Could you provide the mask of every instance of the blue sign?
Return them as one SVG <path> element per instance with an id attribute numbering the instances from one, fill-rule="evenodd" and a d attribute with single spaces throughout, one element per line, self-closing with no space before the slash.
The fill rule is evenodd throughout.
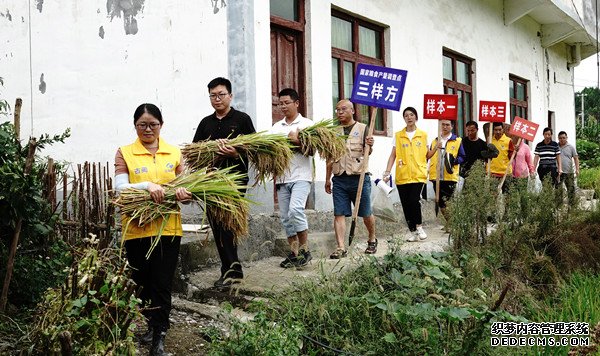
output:
<path id="1" fill-rule="evenodd" d="M 351 101 L 356 103 L 398 111 L 400 110 L 401 101 L 406 81 L 407 71 L 403 70 L 359 63 L 358 65 L 352 92 Z"/>

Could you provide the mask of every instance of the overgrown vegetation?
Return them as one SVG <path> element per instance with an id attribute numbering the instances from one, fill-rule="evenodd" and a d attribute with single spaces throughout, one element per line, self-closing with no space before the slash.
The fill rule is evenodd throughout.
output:
<path id="1" fill-rule="evenodd" d="M 257 304 L 254 308 L 258 314 L 256 322 L 234 323 L 230 337 L 213 341 L 211 352 L 218 354 L 247 354 L 272 355 L 285 348 L 285 354 L 319 355 L 324 354 L 358 354 L 362 355 L 397 354 L 505 354 L 507 349 L 490 347 L 490 324 L 495 321 L 578 321 L 595 323 L 594 317 L 585 313 L 585 307 L 600 308 L 583 304 L 584 299 L 594 303 L 597 297 L 587 299 L 586 295 L 597 292 L 591 281 L 572 285 L 578 292 L 563 286 L 571 273 L 598 273 L 600 269 L 600 210 L 589 212 L 565 207 L 557 198 L 556 192 L 546 181 L 541 193 L 532 193 L 527 186 L 527 180 L 512 182 L 508 194 L 497 197 L 497 180 L 487 180 L 483 168 L 476 168 L 467 179 L 463 192 L 455 197 L 449 205 L 451 216 L 452 245 L 447 253 L 404 255 L 395 248 L 381 260 L 366 257 L 357 268 L 314 281 L 303 281 L 293 288 L 275 296 L 268 304 Z M 565 354 L 567 350 L 553 349 L 544 350 L 520 349 L 522 353 L 541 352 Z M 578 303 L 579 309 L 568 314 L 558 312 L 560 308 Z M 548 295 L 558 295 L 550 305 Z"/>
<path id="2" fill-rule="evenodd" d="M 577 184 L 580 189 L 591 189 L 595 191 L 595 196 L 600 198 L 600 167 L 595 167 L 597 168 L 581 169 L 580 174 L 577 178 Z"/>
<path id="3" fill-rule="evenodd" d="M 25 170 L 25 163 L 32 141 L 25 146 L 18 140 L 12 124 L 5 122 L 0 125 L 0 238 L 0 274 L 4 277 L 7 267 L 7 256 L 16 231 L 21 231 L 8 297 L 9 307 L 6 313 L 0 316 L 0 354 L 17 354 L 21 353 L 40 354 L 133 354 L 135 350 L 131 322 L 139 316 L 138 301 L 133 294 L 134 284 L 128 279 L 126 265 L 117 252 L 103 248 L 109 243 L 103 240 L 99 246 L 94 239 L 86 240 L 81 236 L 67 244 L 58 232 L 57 223 L 62 211 L 53 210 L 49 202 L 54 186 L 46 182 L 47 163 L 36 154 L 28 175 Z M 48 145 L 64 141 L 70 135 L 68 130 L 60 136 L 43 135 L 37 140 L 34 152 L 41 150 Z M 85 205 L 87 201 L 80 199 L 77 204 Z M 76 226 L 84 226 L 76 221 L 69 221 Z"/>
<path id="4" fill-rule="evenodd" d="M 126 355 L 135 355 L 135 343 L 133 337 L 132 322 L 140 317 L 138 305 L 142 302 L 134 296 L 135 284 L 126 275 L 126 264 L 118 252 L 109 248 L 101 250 L 96 249 L 98 242 L 93 235 L 83 246 L 75 251 L 77 262 L 69 269 L 69 276 L 64 285 L 47 291 L 42 302 L 38 306 L 36 320 L 29 338 L 32 344 L 30 350 L 37 354 L 64 355 L 66 351 L 82 355 L 105 355 L 109 354 Z"/>
<path id="5" fill-rule="evenodd" d="M 58 214 L 52 210 L 44 195 L 44 176 L 48 165 L 37 156 L 32 166 L 30 174 L 26 175 L 24 171 L 29 144 L 23 145 L 18 141 L 12 124 L 6 121 L 0 125 L 0 217 L 0 275 L 4 276 L 6 272 L 6 261 L 18 219 L 23 218 L 14 272 L 9 293 L 9 302 L 16 305 L 31 305 L 39 300 L 42 292 L 47 288 L 55 285 L 65 277 L 63 270 L 69 263 L 69 257 L 65 253 L 65 244 L 55 237 L 54 229 Z M 52 136 L 42 135 L 37 141 L 37 150 L 41 150 L 48 145 L 64 141 L 70 134 L 68 129 L 64 134 Z"/>

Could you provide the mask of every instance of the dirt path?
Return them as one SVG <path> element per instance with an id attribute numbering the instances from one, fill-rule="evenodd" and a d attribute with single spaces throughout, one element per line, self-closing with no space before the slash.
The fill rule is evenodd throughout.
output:
<path id="1" fill-rule="evenodd" d="M 226 332 L 226 316 L 222 313 L 221 306 L 224 301 L 234 306 L 233 315 L 242 320 L 252 318 L 244 310 L 248 303 L 258 298 L 268 298 L 269 293 L 279 291 L 296 281 L 339 272 L 361 262 L 367 256 L 363 253 L 367 243 L 363 241 L 353 245 L 347 258 L 339 260 L 331 260 L 324 251 L 313 253 L 314 257 L 309 265 L 301 269 L 284 269 L 279 267 L 282 257 L 272 257 L 252 262 L 244 263 L 245 279 L 238 287 L 229 291 L 216 290 L 211 284 L 220 276 L 218 266 L 193 273 L 189 276 L 189 295 L 174 297 L 171 318 L 171 328 L 167 336 L 166 349 L 173 355 L 204 355 L 208 350 L 210 329 Z M 448 237 L 436 222 L 425 226 L 428 236 L 426 240 L 412 243 L 402 242 L 404 233 L 379 239 L 379 248 L 375 257 L 382 257 L 388 253 L 391 243 L 400 243 L 400 250 L 407 253 L 443 251 L 448 243 Z M 139 354 L 147 354 L 146 347 L 140 347 Z"/>

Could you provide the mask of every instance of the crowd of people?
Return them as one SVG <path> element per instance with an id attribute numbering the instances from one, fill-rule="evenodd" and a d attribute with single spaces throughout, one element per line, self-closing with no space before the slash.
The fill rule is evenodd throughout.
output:
<path id="1" fill-rule="evenodd" d="M 416 126 L 419 118 L 416 108 L 408 107 L 403 110 L 405 127 L 394 134 L 394 141 L 383 177 L 385 182 L 392 180 L 396 185 L 408 230 L 407 241 L 414 242 L 426 240 L 420 201 L 429 180 L 433 182 L 434 191 L 438 191 L 438 205 L 445 220 L 449 218 L 446 204 L 474 164 L 487 164 L 489 175 L 503 182 L 502 191 L 507 193 L 510 179 L 549 177 L 556 188 L 563 183 L 567 187 L 569 204 L 574 203 L 575 177 L 580 172 L 576 149 L 567 142 L 567 134 L 562 130 L 558 135 L 559 142 L 552 141 L 552 128 L 543 129 L 544 140 L 536 145 L 532 155 L 529 145 L 519 139 L 507 136 L 503 123 L 494 123 L 492 140 L 488 144 L 478 136 L 478 122 L 470 121 L 465 124 L 466 137 L 457 137 L 453 121 L 440 120 L 441 135 L 429 142 L 427 133 Z M 147 332 L 139 339 L 151 345 L 150 355 L 165 355 L 164 342 L 169 323 L 172 283 L 177 262 L 182 231 L 180 214 L 174 213 L 164 222 L 160 219 L 140 227 L 123 215 L 123 238 L 127 259 L 133 271 L 132 277 L 138 286 L 148 326 Z M 363 162 L 373 152 L 374 138 L 368 134 L 366 125 L 356 121 L 354 103 L 344 98 L 334 108 L 346 146 L 345 154 L 338 160 L 326 162 L 325 192 L 332 195 L 334 211 L 333 225 L 337 246 L 329 257 L 334 260 L 346 257 L 346 217 L 352 216 L 354 204 L 358 194 L 361 198 L 357 215 L 362 218 L 368 233 L 366 254 L 376 254 L 378 245 L 375 229 L 375 220 L 371 207 L 371 183 L 369 169 Z M 154 201 L 160 203 L 166 195 L 163 185 L 184 171 L 180 149 L 165 142 L 159 136 L 164 124 L 160 109 L 152 104 L 142 104 L 134 111 L 133 122 L 137 135 L 134 143 L 118 148 L 115 158 L 115 186 L 117 191 L 132 188 L 147 190 Z M 309 247 L 309 228 L 305 208 L 313 184 L 314 168 L 311 156 L 301 153 L 307 151 L 298 146 L 285 175 L 274 178 L 280 217 L 290 248 L 289 255 L 279 264 L 283 268 L 298 268 L 306 266 L 312 259 Z M 215 163 L 217 168 L 231 167 L 248 181 L 247 160 L 232 146 L 228 145 L 228 139 L 256 132 L 250 116 L 230 106 L 233 97 L 231 82 L 219 76 L 208 83 L 208 93 L 214 112 L 201 120 L 192 141 L 214 140 L 218 142 L 220 159 Z M 221 262 L 221 276 L 214 283 L 215 288 L 226 288 L 244 278 L 243 269 L 238 256 L 234 233 L 211 215 L 209 210 L 207 214 Z M 279 107 L 284 116 L 273 125 L 270 132 L 287 136 L 293 145 L 300 146 L 298 132 L 314 123 L 299 112 L 300 98 L 295 89 L 287 88 L 278 93 Z M 184 203 L 192 198 L 184 187 L 176 190 L 176 199 Z M 157 235 L 161 236 L 155 248 L 151 249 Z M 361 173 L 364 177 L 363 185 L 359 188 Z M 391 172 L 395 165 L 393 180 Z"/>

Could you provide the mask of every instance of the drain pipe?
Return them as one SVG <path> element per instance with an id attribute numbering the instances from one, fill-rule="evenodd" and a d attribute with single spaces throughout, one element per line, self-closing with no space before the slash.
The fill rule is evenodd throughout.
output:
<path id="1" fill-rule="evenodd" d="M 571 57 L 572 61 L 568 63 L 568 69 L 573 68 L 578 66 L 581 62 L 581 44 L 582 43 L 579 42 L 575 43 L 575 46 L 570 46 L 571 53 Z"/>

